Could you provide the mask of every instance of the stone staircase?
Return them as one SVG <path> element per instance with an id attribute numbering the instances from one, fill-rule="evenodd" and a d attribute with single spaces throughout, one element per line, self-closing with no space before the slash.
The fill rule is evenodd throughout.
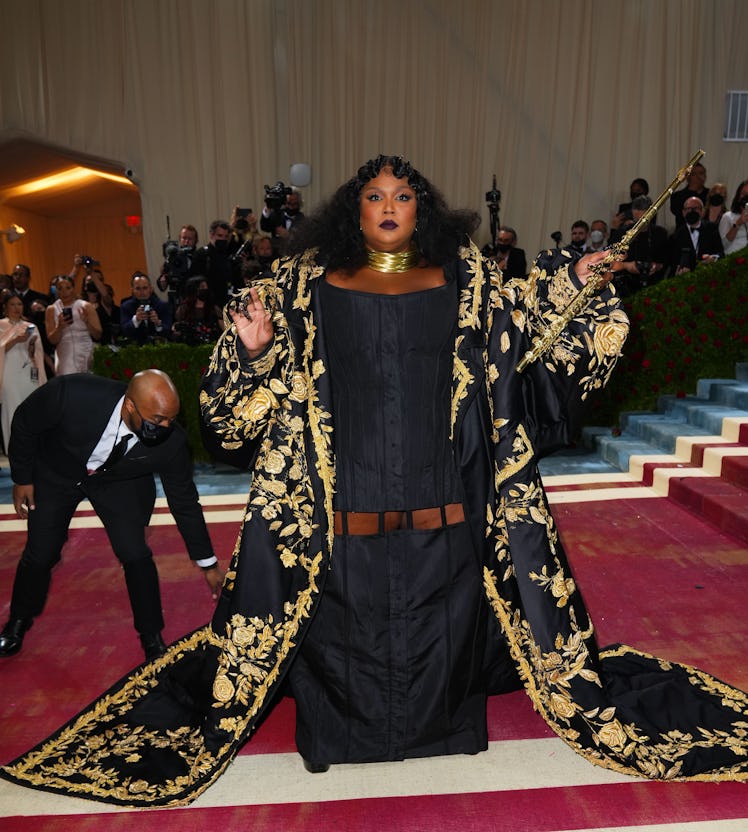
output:
<path id="1" fill-rule="evenodd" d="M 675 501 L 688 510 L 703 517 L 722 531 L 748 543 L 748 363 L 737 364 L 735 379 L 704 379 L 698 383 L 696 395 L 683 397 L 665 396 L 660 399 L 657 412 L 630 412 L 621 415 L 621 434 L 613 436 L 609 429 L 588 428 L 583 431 L 583 445 L 596 451 L 602 462 L 650 486 L 659 494 Z"/>

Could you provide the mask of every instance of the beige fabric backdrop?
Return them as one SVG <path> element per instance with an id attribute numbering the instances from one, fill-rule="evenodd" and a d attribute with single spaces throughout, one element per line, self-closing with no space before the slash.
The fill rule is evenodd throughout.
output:
<path id="1" fill-rule="evenodd" d="M 158 269 L 167 213 L 174 228 L 191 221 L 204 233 L 211 219 L 228 216 L 234 203 L 259 209 L 265 184 L 288 179 L 290 163 L 307 161 L 312 167 L 312 184 L 302 191 L 307 210 L 377 152 L 403 153 L 442 189 L 451 205 L 478 208 L 485 219 L 477 240 L 488 239 L 488 214 L 483 197 L 495 172 L 502 193 L 501 220 L 515 226 L 529 255 L 552 243 L 549 234 L 559 228 L 567 240 L 570 225 L 577 217 L 608 219 L 634 176 L 645 176 L 657 194 L 698 147 L 705 149 L 709 183 L 723 179 L 731 192 L 748 173 L 748 144 L 722 141 L 725 91 L 748 88 L 748 2 L 741 0 L 461 0 L 81 0 L 0 0 L 0 138 L 19 133 L 132 167 L 141 185 L 146 250 L 152 272 Z"/>

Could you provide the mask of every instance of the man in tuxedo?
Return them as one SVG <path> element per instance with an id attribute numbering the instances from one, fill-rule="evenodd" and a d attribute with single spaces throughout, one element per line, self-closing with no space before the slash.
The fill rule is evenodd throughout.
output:
<path id="1" fill-rule="evenodd" d="M 301 209 L 301 196 L 299 192 L 292 190 L 286 195 L 283 205 L 279 210 L 273 208 L 273 203 L 266 201 L 260 216 L 260 228 L 274 237 L 287 238 L 296 226 L 305 220 L 305 216 Z M 277 183 L 276 188 L 283 185 L 283 183 Z"/>
<path id="2" fill-rule="evenodd" d="M 48 296 L 29 287 L 31 274 L 29 266 L 22 264 L 16 264 L 13 270 L 12 277 L 14 293 L 23 300 L 23 315 L 29 320 L 33 320 L 38 313 L 43 313 L 50 301 Z"/>
<path id="3" fill-rule="evenodd" d="M 215 600 L 218 596 L 224 577 L 215 557 L 192 476 L 192 465 L 184 430 L 174 422 L 181 406 L 175 386 L 167 374 L 153 369 L 136 374 L 128 384 L 87 374 L 75 374 L 56 377 L 31 394 L 15 411 L 9 446 L 14 506 L 18 516 L 29 521 L 27 541 L 16 572 L 8 621 L 0 634 L 0 657 L 17 654 L 34 618 L 41 613 L 49 591 L 52 567 L 60 560 L 71 519 L 80 501 L 87 498 L 104 525 L 114 552 L 123 568 L 134 620 L 147 660 L 156 658 L 166 650 L 161 634 L 163 622 L 157 570 L 145 536 L 155 502 L 155 474 L 159 474 L 170 509 L 192 560 L 201 568 Z"/>
<path id="4" fill-rule="evenodd" d="M 207 245 L 197 249 L 193 256 L 190 274 L 194 276 L 204 276 L 215 302 L 221 309 L 227 302 L 234 288 L 241 285 L 241 264 L 233 255 L 239 248 L 237 241 L 232 239 L 232 227 L 226 220 L 216 219 L 209 225 L 209 241 Z"/>
<path id="5" fill-rule="evenodd" d="M 684 223 L 676 227 L 670 238 L 670 250 L 669 263 L 674 273 L 679 274 L 693 270 L 699 263 L 711 262 L 725 255 L 718 225 L 703 220 L 704 210 L 704 203 L 699 197 L 693 196 L 686 199 L 682 212 Z"/>

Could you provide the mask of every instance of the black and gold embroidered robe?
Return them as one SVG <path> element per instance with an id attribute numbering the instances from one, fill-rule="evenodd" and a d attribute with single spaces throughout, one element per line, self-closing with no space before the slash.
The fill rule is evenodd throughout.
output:
<path id="1" fill-rule="evenodd" d="M 497 622 L 497 638 L 505 642 L 534 707 L 560 737 L 589 761 L 619 771 L 652 778 L 747 779 L 748 696 L 699 671 L 618 646 L 598 652 L 592 626 L 568 566 L 537 471 L 537 459 L 570 439 L 584 400 L 606 382 L 624 343 L 628 322 L 609 289 L 598 295 L 571 323 L 546 356 L 518 375 L 515 367 L 531 342 L 563 309 L 579 288 L 565 252 L 540 256 L 527 280 L 503 282 L 500 272 L 472 245 L 462 249 L 455 265 L 459 289 L 459 314 L 453 361 L 451 438 L 466 497 L 466 515 L 482 563 L 486 596 Z M 311 253 L 278 263 L 274 277 L 258 287 L 275 323 L 275 339 L 265 354 L 250 362 L 230 325 L 217 345 L 200 396 L 206 430 L 220 451 L 233 454 L 254 471 L 245 515 L 213 622 L 173 645 L 165 656 L 134 671 L 45 742 L 1 770 L 4 777 L 25 785 L 131 806 L 174 805 L 191 801 L 219 776 L 272 703 L 315 610 L 329 569 L 333 568 L 334 425 L 317 286 L 325 271 Z"/>

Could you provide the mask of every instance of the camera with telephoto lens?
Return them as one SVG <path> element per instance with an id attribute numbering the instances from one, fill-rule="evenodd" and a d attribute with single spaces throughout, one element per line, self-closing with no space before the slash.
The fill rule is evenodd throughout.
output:
<path id="1" fill-rule="evenodd" d="M 286 197 L 293 192 L 292 188 L 285 185 L 282 181 L 278 181 L 272 187 L 264 185 L 265 195 L 265 203 L 269 211 L 279 211 L 285 203 Z"/>
<path id="2" fill-rule="evenodd" d="M 162 249 L 165 262 L 163 272 L 167 277 L 167 289 L 173 293 L 178 293 L 182 284 L 189 275 L 192 263 L 193 248 L 189 247 L 183 247 L 175 240 L 168 239 L 164 242 Z"/>
<path id="3" fill-rule="evenodd" d="M 87 255 L 81 255 L 81 261 L 85 268 L 89 269 L 94 266 L 99 266 L 100 262 Z"/>

